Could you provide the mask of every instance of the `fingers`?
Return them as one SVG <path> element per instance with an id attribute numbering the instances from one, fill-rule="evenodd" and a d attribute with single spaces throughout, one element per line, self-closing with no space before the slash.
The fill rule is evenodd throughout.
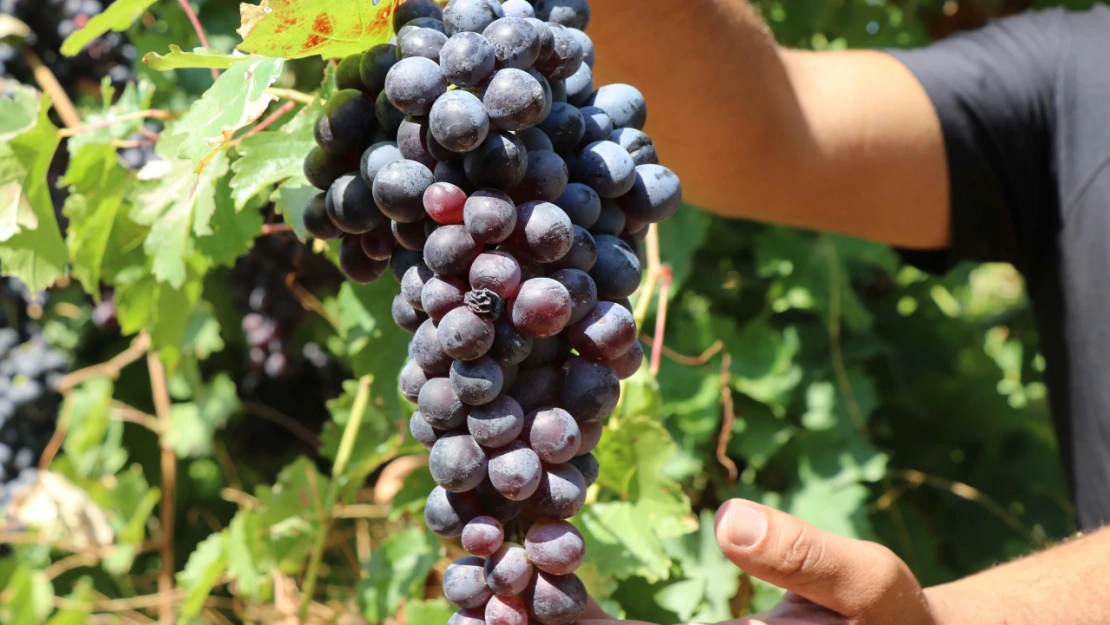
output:
<path id="1" fill-rule="evenodd" d="M 751 502 L 737 499 L 725 503 L 716 515 L 716 535 L 719 546 L 729 559 L 748 574 L 780 587 L 845 616 L 857 616 L 895 586 L 913 582 L 913 578 L 900 560 L 888 550 L 874 543 L 849 539 L 824 532 L 785 513 Z M 770 615 L 774 624 L 779 622 L 778 615 Z"/>
<path id="2" fill-rule="evenodd" d="M 583 620 L 602 620 L 613 620 L 613 617 L 604 611 L 596 602 L 592 597 L 588 597 L 588 605 L 586 611 L 581 618 Z"/>

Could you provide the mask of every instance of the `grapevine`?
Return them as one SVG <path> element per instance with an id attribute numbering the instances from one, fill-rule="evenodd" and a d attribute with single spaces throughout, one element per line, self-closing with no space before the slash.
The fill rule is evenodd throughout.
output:
<path id="1" fill-rule="evenodd" d="M 389 272 L 402 286 L 391 307 L 396 325 L 413 334 L 399 384 L 405 397 L 418 405 L 409 422 L 412 436 L 430 450 L 429 468 L 437 485 L 424 507 L 427 526 L 444 538 L 460 538 L 469 556 L 453 562 L 444 575 L 444 594 L 459 610 L 450 623 L 571 625 L 587 609 L 587 592 L 575 572 L 586 556 L 583 536 L 569 520 L 581 510 L 599 469 L 592 452 L 600 441 L 601 425 L 620 401 L 620 379 L 633 375 L 643 360 L 632 311 L 625 299 L 639 287 L 643 273 L 641 245 L 649 227 L 673 215 L 682 200 L 678 177 L 660 164 L 644 126 L 648 109 L 641 93 L 631 85 L 592 85 L 593 46 L 586 32 L 590 6 L 579 2 L 452 0 L 442 9 L 430 0 L 408 0 L 393 15 L 394 39 L 339 63 L 337 93 L 329 99 L 315 126 L 316 148 L 305 158 L 305 176 L 322 191 L 305 209 L 306 227 L 317 239 L 340 239 L 340 265 L 349 280 L 369 284 Z"/>

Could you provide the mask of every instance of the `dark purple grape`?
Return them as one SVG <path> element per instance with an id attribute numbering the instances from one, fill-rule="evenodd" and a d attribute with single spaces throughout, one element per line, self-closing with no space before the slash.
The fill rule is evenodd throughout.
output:
<path id="1" fill-rule="evenodd" d="M 543 470 L 540 459 L 536 453 L 520 441 L 515 441 L 506 446 L 493 450 L 489 459 L 488 472 L 490 482 L 499 494 L 508 499 L 515 501 L 522 501 L 531 497 L 536 491 L 540 483 Z"/>
<path id="2" fill-rule="evenodd" d="M 432 106 L 429 119 L 430 129 L 433 139 L 448 150 L 458 153 L 464 153 L 478 148 L 488 136 L 490 120 L 481 100 L 476 96 L 464 90 L 452 90 L 440 97 Z"/>
<path id="3" fill-rule="evenodd" d="M 553 151 L 553 146 L 551 141 L 543 131 L 535 127 L 531 127 L 518 130 L 514 133 L 521 140 L 529 154 L 537 151 L 544 150 Z"/>
<path id="4" fill-rule="evenodd" d="M 537 124 L 542 122 L 548 117 L 555 102 L 559 100 L 555 90 L 557 84 L 561 84 L 561 81 L 554 81 L 555 85 L 540 73 L 534 69 L 527 69 L 527 73 L 538 82 L 539 82 L 543 90 L 544 96 L 544 106 L 542 112 L 537 120 Z"/>
<path id="5" fill-rule="evenodd" d="M 408 160 L 401 160 L 386 164 L 378 173 L 374 180 L 373 189 L 373 201 L 384 215 L 395 221 L 406 223 L 420 221 L 426 217 L 423 205 L 423 194 L 435 181 L 431 171 L 419 162 Z"/>
<path id="6" fill-rule="evenodd" d="M 450 311 L 464 304 L 464 297 L 468 287 L 465 282 L 455 277 L 439 276 L 434 276 L 425 283 L 421 293 L 421 301 L 422 307 L 432 320 L 438 322 Z"/>
<path id="7" fill-rule="evenodd" d="M 592 452 L 596 448 L 600 441 L 603 433 L 603 424 L 599 421 L 595 422 L 579 422 L 579 426 L 582 438 L 578 453 L 576 457 L 581 457 Z"/>
<path id="8" fill-rule="evenodd" d="M 533 574 L 533 567 L 523 546 L 517 543 L 505 542 L 500 549 L 488 558 L 485 563 L 485 575 L 488 586 L 497 594 L 507 596 L 518 595 L 528 586 Z"/>
<path id="9" fill-rule="evenodd" d="M 360 242 L 364 253 L 371 258 L 382 261 L 388 261 L 393 254 L 396 244 L 396 240 L 391 229 L 390 224 L 384 220 L 380 224 L 371 230 L 361 235 Z"/>
<path id="10" fill-rule="evenodd" d="M 305 158 L 303 172 L 309 183 L 318 189 L 327 191 L 337 179 L 357 168 L 357 162 L 348 155 L 332 155 L 315 145 Z"/>
<path id="11" fill-rule="evenodd" d="M 587 486 L 582 475 L 573 465 L 567 464 L 547 465 L 536 492 L 528 500 L 537 515 L 552 519 L 568 519 L 580 511 L 585 502 Z"/>
<path id="12" fill-rule="evenodd" d="M 586 547 L 583 536 L 575 526 L 566 521 L 552 521 L 544 520 L 538 522 L 528 530 L 524 544 L 529 559 L 538 570 L 554 575 L 567 575 L 573 573 L 583 562 L 586 551 Z"/>
<path id="13" fill-rule="evenodd" d="M 536 63 L 535 68 L 546 77 L 553 80 L 563 80 L 575 74 L 584 62 L 584 51 L 580 42 L 576 36 L 571 33 L 570 29 L 560 24 L 548 23 L 547 25 L 553 37 L 553 46 L 551 54 L 544 59 Z"/>
<path id="14" fill-rule="evenodd" d="M 487 604 L 484 613 L 485 625 L 529 625 L 529 616 L 523 600 L 517 596 L 508 596 L 494 595 Z M 530 7 L 524 0 L 509 0 L 506 5 L 513 2 L 518 2 Z"/>
<path id="15" fill-rule="evenodd" d="M 543 85 L 527 72 L 520 69 L 508 68 L 496 71 L 482 92 L 482 102 L 489 116 L 489 120 L 494 126 L 503 130 L 513 131 L 533 126 L 541 119 L 546 105 L 546 99 Z"/>
<path id="16" fill-rule="evenodd" d="M 485 513 L 502 523 L 506 523 L 520 515 L 525 506 L 525 502 L 512 501 L 502 496 L 494 487 L 488 478 L 477 487 L 476 491 L 481 508 Z"/>
<path id="17" fill-rule="evenodd" d="M 493 594 L 486 581 L 484 569 L 485 563 L 483 559 L 479 557 L 468 556 L 455 561 L 447 567 L 443 577 L 443 592 L 448 601 L 461 608 L 484 608 L 487 601 Z M 464 527 L 464 537 L 466 531 Z"/>
<path id="18" fill-rule="evenodd" d="M 424 57 L 410 57 L 397 62 L 389 71 L 385 83 L 385 92 L 390 102 L 398 109 L 409 115 L 427 115 L 434 101 L 446 92 L 447 85 L 438 63 Z"/>
<path id="19" fill-rule="evenodd" d="M 601 200 L 597 193 L 587 185 L 576 182 L 570 182 L 564 191 L 553 203 L 562 208 L 574 224 L 588 230 L 597 222 L 602 210 Z"/>
<path id="20" fill-rule="evenodd" d="M 520 265 L 512 255 L 505 252 L 495 251 L 490 251 L 477 256 L 470 269 L 469 280 L 472 290 L 488 289 L 504 300 L 512 299 L 519 289 L 521 281 L 521 272 Z"/>
<path id="21" fill-rule="evenodd" d="M 513 246 L 532 260 L 543 263 L 551 263 L 560 259 L 568 253 L 574 241 L 573 225 L 567 215 L 557 206 L 549 202 L 535 201 L 517 205 L 516 226 L 510 241 Z"/>
<path id="22" fill-rule="evenodd" d="M 535 12 L 529 0 L 507 0 L 502 3 L 502 8 L 506 17 L 530 18 L 535 18 Z"/>
<path id="23" fill-rule="evenodd" d="M 578 107 L 583 107 L 589 99 L 594 90 L 594 84 L 593 73 L 590 65 L 584 62 L 575 73 L 564 80 L 567 96 L 567 102 Z M 612 121 L 606 113 L 606 117 L 611 125 Z M 584 116 L 587 114 L 583 111 Z"/>
<path id="24" fill-rule="evenodd" d="M 395 107 L 383 90 L 377 98 L 375 104 L 375 114 L 379 127 L 385 135 L 387 139 L 391 140 L 395 139 L 399 128 L 408 114 Z"/>
<path id="25" fill-rule="evenodd" d="M 402 369 L 399 378 L 400 388 L 403 395 L 407 399 L 412 402 L 417 402 L 420 391 L 429 379 L 428 375 L 413 361 L 409 360 Z"/>
<path id="26" fill-rule="evenodd" d="M 443 351 L 439 341 L 437 328 L 433 319 L 427 319 L 416 332 L 409 345 L 410 356 L 421 369 L 433 375 L 446 375 L 449 371 L 452 358 Z"/>
<path id="27" fill-rule="evenodd" d="M 585 587 L 576 575 L 554 575 L 540 571 L 528 586 L 523 596 L 530 615 L 541 625 L 571 625 L 577 622 L 587 609 L 588 597 Z"/>
<path id="28" fill-rule="evenodd" d="M 508 389 L 514 385 L 519 374 L 520 366 L 501 363 L 498 363 L 502 370 L 503 377 L 504 381 L 503 388 Z"/>
<path id="29" fill-rule="evenodd" d="M 494 71 L 496 60 L 493 45 L 478 33 L 470 32 L 460 32 L 451 36 L 441 50 L 440 55 L 441 70 L 448 82 L 463 87 L 477 87 Z"/>
<path id="30" fill-rule="evenodd" d="M 332 240 L 340 238 L 343 233 L 331 220 L 327 213 L 325 193 L 317 193 L 308 203 L 303 214 L 303 221 L 306 231 L 315 238 L 323 240 Z"/>
<path id="31" fill-rule="evenodd" d="M 417 27 L 398 37 L 399 51 L 402 59 L 418 57 L 428 59 L 438 64 L 440 60 L 440 53 L 448 38 L 444 33 L 432 28 L 422 27 Z"/>
<path id="32" fill-rule="evenodd" d="M 597 361 L 613 360 L 628 352 L 636 342 L 637 328 L 632 314 L 621 306 L 610 302 L 601 302 L 587 311 L 580 321 L 571 324 L 568 334 L 571 346 L 584 358 Z"/>
<path id="33" fill-rule="evenodd" d="M 537 17 L 542 20 L 562 25 L 571 28 L 585 30 L 590 20 L 591 12 L 587 0 L 534 0 L 533 5 Z"/>
<path id="34" fill-rule="evenodd" d="M 539 36 L 541 43 L 541 48 L 538 61 L 542 61 L 548 59 L 554 51 L 554 37 L 553 33 L 545 21 L 532 17 L 525 17 L 536 30 Z"/>
<path id="35" fill-rule="evenodd" d="M 579 109 L 584 121 L 584 135 L 579 145 L 584 148 L 596 142 L 608 142 L 614 128 L 611 118 L 600 107 L 586 106 Z M 581 165 L 580 157 L 576 165 Z M 606 198 L 615 196 L 602 196 Z"/>
<path id="36" fill-rule="evenodd" d="M 633 86 L 625 84 L 611 84 L 600 87 L 587 101 L 587 105 L 599 107 L 609 115 L 616 128 L 633 128 L 641 131 L 646 123 L 647 115 L 646 102 L 641 92 Z"/>
<path id="37" fill-rule="evenodd" d="M 489 352 L 489 356 L 493 358 L 498 362 L 505 365 L 518 365 L 528 357 L 533 347 L 533 339 L 516 329 L 509 318 L 501 318 L 495 324 L 495 335 L 494 342 Z M 506 384 L 507 389 L 512 385 Z"/>
<path id="38" fill-rule="evenodd" d="M 503 383 L 503 376 L 500 366 L 492 359 L 488 357 L 483 357 L 473 361 L 456 360 L 452 365 L 449 377 L 457 396 L 466 404 L 473 407 L 486 405 L 495 400 L 502 391 Z"/>
<path id="39" fill-rule="evenodd" d="M 658 164 L 658 158 L 654 144 L 650 137 L 640 130 L 633 128 L 619 128 L 610 133 L 609 140 L 616 143 L 630 153 L 636 165 Z"/>
<path id="40" fill-rule="evenodd" d="M 511 134 L 500 131 L 494 131 L 489 133 L 485 141 L 476 149 L 465 154 L 463 161 L 468 179 L 478 188 L 511 189 L 519 184 L 527 171 L 527 152 L 520 140 Z"/>
<path id="41" fill-rule="evenodd" d="M 471 407 L 468 413 L 467 420 L 468 429 L 476 441 L 482 446 L 496 449 L 509 444 L 519 436 L 524 426 L 524 412 L 518 403 L 508 395 L 503 395 L 484 405 Z"/>
<path id="42" fill-rule="evenodd" d="M 484 620 L 484 609 L 464 609 L 458 611 L 448 620 L 447 625 L 487 625 Z"/>
<path id="43" fill-rule="evenodd" d="M 443 20 L 449 35 L 453 35 L 461 32 L 472 32 L 481 33 L 494 21 L 504 16 L 501 6 L 496 0 L 450 0 L 444 10 Z"/>
<path id="44" fill-rule="evenodd" d="M 574 229 L 574 242 L 569 252 L 562 258 L 555 262 L 550 264 L 550 268 L 558 270 L 574 269 L 589 273 L 597 262 L 597 248 L 593 236 L 585 229 L 575 224 Z"/>
<path id="45" fill-rule="evenodd" d="M 427 315 L 411 306 L 399 293 L 393 300 L 391 307 L 391 311 L 393 319 L 396 325 L 405 331 L 411 333 L 415 333 L 426 319 L 428 319 Z M 385 264 L 386 261 L 374 261 Z"/>
<path id="46" fill-rule="evenodd" d="M 391 221 L 391 232 L 398 243 L 406 249 L 417 251 L 422 251 L 427 240 L 429 233 L 435 229 L 436 225 L 430 220 L 425 219 L 417 222 L 405 223 Z"/>
<path id="47" fill-rule="evenodd" d="M 338 229 L 349 234 L 361 234 L 371 230 L 383 221 L 383 216 L 374 203 L 370 190 L 359 176 L 351 174 L 340 176 L 330 187 L 325 198 L 325 207 L 327 215 Z"/>
<path id="48" fill-rule="evenodd" d="M 424 252 L 424 260 L 429 268 L 441 275 L 468 276 L 470 266 L 474 260 L 482 251 L 482 245 L 472 237 L 466 226 L 455 224 L 442 226 L 433 232 L 425 245 Z"/>
<path id="49" fill-rule="evenodd" d="M 584 64 L 592 68 L 595 64 L 596 57 L 596 53 L 594 45 L 590 37 L 586 34 L 582 28 L 572 27 L 570 30 L 572 35 L 579 40 L 584 52 Z"/>
<path id="50" fill-rule="evenodd" d="M 445 432 L 434 428 L 425 420 L 419 411 L 415 411 L 410 418 L 410 432 L 416 441 L 429 450 L 434 446 L 434 444 Z"/>
<path id="51" fill-rule="evenodd" d="M 437 4 L 431 0 L 407 0 L 397 5 L 393 16 L 392 24 L 394 32 L 398 31 L 406 24 L 415 19 L 422 18 L 433 18 L 439 20 L 443 20 L 443 12 Z"/>
<path id="52" fill-rule="evenodd" d="M 494 244 L 502 242 L 510 237 L 517 223 L 517 207 L 506 193 L 493 189 L 482 189 L 471 194 L 464 206 L 464 222 L 467 230 L 474 239 L 484 244 Z"/>
<path id="53" fill-rule="evenodd" d="M 380 142 L 372 145 L 362 154 L 360 165 L 360 175 L 368 187 L 372 188 L 375 179 L 383 167 L 391 162 L 403 160 L 403 156 L 395 143 L 391 142 Z"/>
<path id="54" fill-rule="evenodd" d="M 539 33 L 524 17 L 505 17 L 496 20 L 484 29 L 483 36 L 493 45 L 498 66 L 504 68 L 529 69 L 537 59 L 540 53 L 542 44 Z"/>
<path id="55" fill-rule="evenodd" d="M 588 144 L 579 155 L 573 171 L 574 179 L 590 186 L 603 198 L 616 198 L 628 193 L 636 182 L 637 176 L 637 168 L 630 154 L 618 144 L 606 140 Z"/>
<path id="56" fill-rule="evenodd" d="M 601 235 L 618 236 L 623 232 L 627 222 L 626 216 L 623 210 L 613 200 L 607 199 L 601 201 L 601 211 L 598 219 L 593 226 L 589 229 L 591 234 L 596 235 Z"/>
<path id="57" fill-rule="evenodd" d="M 637 340 L 625 354 L 614 359 L 606 361 L 606 364 L 611 367 L 619 378 L 623 380 L 632 377 L 641 367 L 644 357 L 643 348 Z"/>
<path id="58" fill-rule="evenodd" d="M 550 274 L 549 278 L 557 281 L 565 287 L 570 295 L 573 305 L 572 313 L 568 323 L 572 325 L 571 334 L 575 333 L 573 327 L 585 318 L 598 304 L 597 290 L 593 280 L 587 272 L 577 269 L 563 269 Z M 632 325 L 633 335 L 635 334 L 635 326 L 634 321 Z M 593 334 L 598 334 L 598 330 L 594 327 Z M 571 345 L 578 349 L 572 340 Z"/>
<path id="59" fill-rule="evenodd" d="M 554 363 L 559 356 L 561 351 L 561 338 L 559 335 L 550 337 L 538 339 L 534 339 L 532 351 L 524 361 L 520 363 L 523 368 L 534 368 Z"/>
<path id="60" fill-rule="evenodd" d="M 592 486 L 599 476 L 600 467 L 597 458 L 591 453 L 586 453 L 570 460 L 569 463 L 579 470 L 582 475 L 587 487 Z"/>
<path id="61" fill-rule="evenodd" d="M 347 278 L 359 284 L 369 284 L 380 278 L 385 272 L 388 267 L 388 263 L 384 261 L 377 261 L 366 256 L 361 247 L 360 237 L 352 235 L 346 235 L 341 242 L 338 256 L 340 268 Z"/>
<path id="62" fill-rule="evenodd" d="M 554 148 L 557 153 L 567 153 L 574 149 L 581 141 L 585 131 L 585 122 L 578 108 L 566 103 L 556 102 L 552 106 L 550 113 L 538 126 L 550 139 Z"/>
<path id="63" fill-rule="evenodd" d="M 618 200 L 621 207 L 629 217 L 641 222 L 658 223 L 674 215 L 682 202 L 682 190 L 680 180 L 671 170 L 659 165 L 648 164 L 635 167 L 636 173 L 634 183 L 630 191 Z"/>
<path id="64" fill-rule="evenodd" d="M 538 410 L 527 415 L 521 437 L 545 463 L 557 464 L 566 462 L 577 455 L 581 440 L 581 435 L 578 425 L 570 414 L 560 408 L 549 407 Z"/>
<path id="65" fill-rule="evenodd" d="M 439 341 L 444 351 L 453 358 L 464 360 L 475 360 L 485 355 L 493 344 L 495 334 L 493 322 L 473 312 L 465 306 L 453 309 L 440 320 L 438 327 Z"/>
<path id="66" fill-rule="evenodd" d="M 429 379 L 420 390 L 417 402 L 420 411 L 426 421 L 433 427 L 440 430 L 455 430 L 465 424 L 467 416 L 467 408 L 462 402 L 456 393 L 453 385 L 448 378 L 441 377 Z"/>
<path id="67" fill-rule="evenodd" d="M 556 281 L 546 278 L 534 278 L 523 283 L 511 308 L 511 318 L 517 329 L 527 335 L 537 338 L 553 336 L 563 330 L 569 321 L 573 308 L 573 303 L 566 288 Z"/>
<path id="68" fill-rule="evenodd" d="M 475 492 L 455 493 L 447 491 L 441 487 L 437 486 L 430 493 L 425 505 L 425 521 L 427 526 L 440 537 L 453 538 L 460 536 L 466 524 L 483 513 L 478 497 Z"/>
<path id="69" fill-rule="evenodd" d="M 458 187 L 465 193 L 469 195 L 474 192 L 475 188 L 466 175 L 465 169 L 461 159 L 453 162 L 442 162 L 437 163 L 434 174 L 437 183 L 448 183 Z"/>
<path id="70" fill-rule="evenodd" d="M 423 257 L 422 253 L 409 250 L 403 248 L 399 248 L 394 251 L 389 261 L 391 273 L 398 284 L 402 281 L 404 274 L 408 269 L 417 264 L 423 262 Z"/>
<path id="71" fill-rule="evenodd" d="M 615 408 L 620 396 L 619 380 L 614 372 L 606 364 L 593 362 L 578 357 L 570 359 L 562 365 L 560 380 L 560 405 L 579 422 L 594 422 L 604 420 Z"/>
<path id="72" fill-rule="evenodd" d="M 423 289 L 427 281 L 433 279 L 434 273 L 421 263 L 410 268 L 402 278 L 400 294 L 409 305 L 418 310 L 423 311 L 421 300 Z"/>
<path id="73" fill-rule="evenodd" d="M 386 76 L 398 59 L 397 46 L 384 42 L 371 48 L 362 56 L 359 73 L 364 90 L 372 97 L 377 98 L 384 88 Z"/>
<path id="74" fill-rule="evenodd" d="M 438 485 L 451 492 L 463 492 L 472 490 L 486 478 L 488 461 L 485 453 L 469 434 L 453 433 L 441 437 L 434 445 L 429 456 L 429 468 L 433 478 Z"/>
<path id="75" fill-rule="evenodd" d="M 541 150 L 529 152 L 528 167 L 524 178 L 519 185 L 510 191 L 511 197 L 518 203 L 533 201 L 541 201 L 552 202 L 560 196 L 567 186 L 569 174 L 566 164 L 563 159 L 552 151 Z"/>
<path id="76" fill-rule="evenodd" d="M 507 394 L 518 402 L 522 409 L 527 413 L 542 407 L 558 405 L 560 392 L 560 379 L 559 370 L 552 366 L 543 366 L 534 368 L 521 369 L 516 382 L 509 390 Z"/>
<path id="77" fill-rule="evenodd" d="M 326 103 L 314 127 L 314 137 L 318 146 L 333 154 L 346 154 L 360 151 L 368 145 L 376 129 L 374 113 L 374 101 L 361 91 L 356 89 L 346 89 L 335 93 Z"/>
<path id="78" fill-rule="evenodd" d="M 599 298 L 606 300 L 614 300 L 628 297 L 638 288 L 642 278 L 641 264 L 637 254 L 628 244 L 616 237 L 607 235 L 598 235 L 594 237 L 598 251 L 597 261 L 590 273 L 597 287 Z"/>
<path id="79" fill-rule="evenodd" d="M 408 116 L 400 125 L 397 132 L 397 145 L 404 159 L 417 162 L 429 169 L 429 173 L 438 161 L 431 152 L 429 141 L 429 127 L 427 118 Z"/>
<path id="80" fill-rule="evenodd" d="M 364 86 L 361 79 L 360 70 L 363 55 L 361 53 L 345 56 L 337 65 L 335 78 L 336 82 L 336 88 L 341 92 L 347 90 L 364 90 Z"/>
<path id="81" fill-rule="evenodd" d="M 473 556 L 484 557 L 489 556 L 498 551 L 502 545 L 505 537 L 503 528 L 500 522 L 491 516 L 482 516 L 474 519 L 464 527 L 461 539 L 463 549 Z"/>

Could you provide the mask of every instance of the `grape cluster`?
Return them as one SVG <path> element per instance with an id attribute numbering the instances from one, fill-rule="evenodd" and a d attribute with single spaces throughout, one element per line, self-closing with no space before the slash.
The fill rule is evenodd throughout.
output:
<path id="1" fill-rule="evenodd" d="M 33 334 L 29 340 L 21 343 L 21 333 L 11 328 L 1 328 L 0 333 L 0 488 L 22 481 L 34 472 L 45 448 L 54 433 L 60 397 L 54 389 L 69 366 L 63 354 L 50 348 L 41 334 Z M 28 330 L 35 330 L 35 326 L 24 326 Z"/>
<path id="2" fill-rule="evenodd" d="M 305 159 L 304 174 L 321 191 L 304 210 L 306 230 L 319 239 L 339 239 L 339 264 L 349 280 L 372 283 L 389 271 L 402 287 L 391 305 L 395 322 L 413 335 L 400 381 L 403 395 L 418 405 L 409 424 L 414 438 L 430 450 L 429 466 L 437 486 L 426 500 L 425 521 L 440 536 L 460 539 L 469 556 L 451 564 L 444 577 L 444 594 L 459 608 L 450 625 L 571 625 L 586 610 L 586 589 L 574 573 L 586 554 L 583 536 L 567 520 L 580 510 L 600 468 L 592 452 L 600 440 L 603 422 L 619 401 L 621 380 L 637 372 L 644 358 L 628 299 L 642 279 L 642 242 L 650 225 L 672 216 L 681 203 L 681 185 L 674 173 L 659 164 L 652 139 L 643 132 L 647 106 L 639 90 L 625 83 L 593 87 L 593 44 L 584 31 L 591 15 L 586 0 L 450 0 L 442 10 L 430 0 L 408 0 L 394 12 L 395 40 L 342 60 L 337 71 L 338 92 L 328 101 L 315 128 L 316 146 Z"/>

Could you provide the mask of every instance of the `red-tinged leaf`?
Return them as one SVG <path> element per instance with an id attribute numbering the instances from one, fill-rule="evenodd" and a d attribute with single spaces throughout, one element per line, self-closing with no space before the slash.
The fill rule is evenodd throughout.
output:
<path id="1" fill-rule="evenodd" d="M 392 37 L 392 14 L 399 0 L 262 0 L 260 5 L 240 4 L 242 25 L 238 32 L 244 39 L 237 49 L 245 52 L 290 59 L 318 55 L 326 58 L 341 57 L 365 50 Z"/>

